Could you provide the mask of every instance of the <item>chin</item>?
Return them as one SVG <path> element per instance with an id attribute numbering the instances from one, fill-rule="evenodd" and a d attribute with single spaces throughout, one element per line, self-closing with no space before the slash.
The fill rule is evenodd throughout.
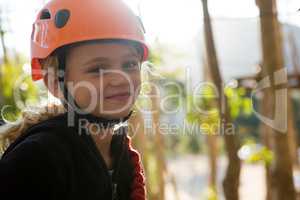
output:
<path id="1" fill-rule="evenodd" d="M 115 111 L 112 110 L 111 112 L 101 113 L 92 113 L 96 116 L 105 118 L 110 119 L 117 119 L 124 118 L 128 116 L 130 114 L 131 110 L 127 110 L 119 112 Z"/>

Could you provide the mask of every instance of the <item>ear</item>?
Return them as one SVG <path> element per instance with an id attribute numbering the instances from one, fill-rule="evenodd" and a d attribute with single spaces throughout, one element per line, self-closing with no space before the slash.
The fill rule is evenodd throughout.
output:
<path id="1" fill-rule="evenodd" d="M 54 70 L 47 70 L 47 73 L 44 75 L 43 80 L 44 83 L 53 96 L 59 99 L 61 99 L 63 96 L 61 91 L 59 85 L 58 79 Z"/>

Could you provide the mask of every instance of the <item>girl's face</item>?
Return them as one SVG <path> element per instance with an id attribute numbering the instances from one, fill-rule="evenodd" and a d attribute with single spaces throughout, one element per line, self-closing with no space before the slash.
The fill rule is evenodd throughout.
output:
<path id="1" fill-rule="evenodd" d="M 109 119 L 126 117 L 130 112 L 140 90 L 141 78 L 140 72 L 141 62 L 141 56 L 135 48 L 129 45 L 117 43 L 90 43 L 77 46 L 71 49 L 68 54 L 66 60 L 66 71 L 65 78 L 68 89 L 71 94 L 80 108 L 94 115 L 109 118 Z"/>

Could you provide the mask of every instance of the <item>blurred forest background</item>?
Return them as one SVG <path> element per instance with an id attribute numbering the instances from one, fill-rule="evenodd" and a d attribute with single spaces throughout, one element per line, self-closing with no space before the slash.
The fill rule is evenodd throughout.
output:
<path id="1" fill-rule="evenodd" d="M 300 2 L 295 0 L 129 0 L 124 0 L 143 20 L 146 31 L 146 38 L 152 50 L 149 61 L 150 71 L 146 71 L 142 94 L 137 104 L 137 111 L 129 123 L 135 147 L 142 153 L 147 180 L 148 200 L 190 200 L 194 199 L 213 200 L 221 199 L 232 200 L 287 200 L 300 199 L 300 152 L 299 148 L 300 130 L 300 13 Z M 49 95 L 42 82 L 32 82 L 30 75 L 29 50 L 31 29 L 36 13 L 47 0 L 0 0 L 0 103 L 2 123 L 6 120 L 16 120 L 23 109 L 36 105 L 43 105 L 56 100 Z"/>

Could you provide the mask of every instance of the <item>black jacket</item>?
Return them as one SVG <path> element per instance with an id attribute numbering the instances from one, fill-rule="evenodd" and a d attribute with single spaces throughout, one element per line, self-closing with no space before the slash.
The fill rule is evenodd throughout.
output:
<path id="1" fill-rule="evenodd" d="M 76 133 L 76 128 L 67 127 L 66 118 L 66 113 L 40 123 L 30 128 L 12 144 L 8 148 L 3 155 L 0 161 L 0 197 L 7 197 L 7 199 L 15 199 L 20 197 L 27 199 L 49 200 L 60 199 L 66 200 L 71 199 L 93 200 L 112 199 L 113 188 L 111 179 L 104 161 L 97 149 L 90 135 L 84 133 L 80 135 Z M 120 166 L 119 163 L 123 162 L 122 159 L 128 159 L 128 155 L 124 151 L 122 144 L 115 144 L 119 141 L 123 142 L 125 133 L 123 130 L 123 133 L 114 135 L 111 143 L 120 146 L 120 151 L 115 151 L 116 161 L 114 164 L 114 171 L 113 180 L 118 186 L 116 189 L 117 199 L 129 199 L 131 177 L 133 176 L 131 167 Z M 121 173 L 127 175 L 127 179 L 122 177 Z"/>

